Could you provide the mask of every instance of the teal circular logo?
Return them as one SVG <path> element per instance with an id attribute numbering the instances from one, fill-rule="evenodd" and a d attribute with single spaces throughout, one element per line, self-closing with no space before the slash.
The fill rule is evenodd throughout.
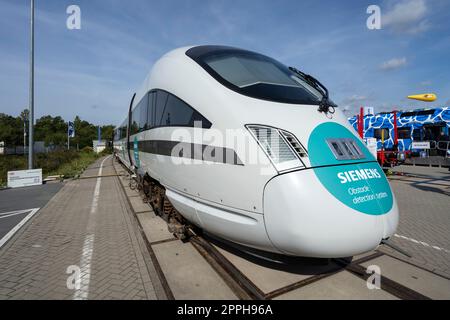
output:
<path id="1" fill-rule="evenodd" d="M 393 205 L 393 195 L 385 175 L 375 158 L 366 147 L 351 131 L 339 124 L 331 122 L 327 122 L 320 125 L 314 129 L 310 136 L 308 144 L 308 151 L 311 164 L 314 168 L 315 175 L 324 186 L 334 197 L 347 206 L 360 212 L 371 215 L 381 215 L 385 214 L 391 210 Z M 364 159 L 348 159 L 340 160 L 336 157 L 328 143 L 330 140 L 349 139 L 353 139 L 356 144 L 364 155 Z"/>

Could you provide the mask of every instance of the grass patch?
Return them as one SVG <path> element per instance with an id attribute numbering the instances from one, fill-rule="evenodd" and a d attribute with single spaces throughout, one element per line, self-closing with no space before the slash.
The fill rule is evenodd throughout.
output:
<path id="1" fill-rule="evenodd" d="M 99 158 L 110 153 L 107 151 L 98 154 L 94 153 L 91 148 L 86 148 L 78 152 L 73 150 L 67 151 L 57 151 L 46 154 L 36 154 L 35 168 L 43 168 L 43 177 L 58 175 L 62 175 L 65 179 L 75 177 L 79 175 L 92 163 Z M 7 171 L 23 170 L 27 170 L 27 156 L 19 156 L 9 155 L 7 156 L 0 156 L 0 186 L 6 186 L 7 182 Z"/>

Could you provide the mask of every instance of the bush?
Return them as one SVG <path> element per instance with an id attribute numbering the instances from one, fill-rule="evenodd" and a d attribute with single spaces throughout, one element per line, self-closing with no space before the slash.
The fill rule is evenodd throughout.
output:
<path id="1" fill-rule="evenodd" d="M 94 161 L 101 156 L 94 153 L 91 147 L 86 147 L 80 152 L 73 150 L 61 150 L 43 154 L 37 154 L 35 160 L 35 168 L 42 168 L 44 177 L 52 175 L 62 175 L 66 178 L 74 177 L 80 174 Z M 0 156 L 0 186 L 7 185 L 7 171 L 23 170 L 27 170 L 27 157 L 23 156 L 17 156 L 10 155 L 6 156 Z"/>
<path id="2" fill-rule="evenodd" d="M 7 172 L 10 171 L 21 170 L 25 170 L 27 167 L 27 159 L 25 156 L 5 155 L 1 155 L 0 158 L 0 186 L 3 186 L 7 184 Z"/>
<path id="3" fill-rule="evenodd" d="M 93 153 L 94 151 L 92 147 L 87 146 L 85 147 L 82 149 L 81 148 L 81 152 L 88 153 Z"/>
<path id="4" fill-rule="evenodd" d="M 89 150 L 83 150 L 77 153 L 72 159 L 64 163 L 57 168 L 50 172 L 49 171 L 50 175 L 61 175 L 65 178 L 70 178 L 75 177 L 81 174 L 90 164 L 96 160 L 99 156 L 93 152 L 89 152 Z"/>
<path id="5" fill-rule="evenodd" d="M 101 152 L 99 154 L 100 157 L 107 156 L 112 154 L 112 148 L 107 148 L 105 149 Z"/>
<path id="6" fill-rule="evenodd" d="M 38 154 L 36 160 L 36 167 L 43 169 L 43 173 L 44 175 L 56 170 L 64 164 L 75 160 L 79 158 L 80 154 L 73 150 L 56 151 L 45 154 Z"/>

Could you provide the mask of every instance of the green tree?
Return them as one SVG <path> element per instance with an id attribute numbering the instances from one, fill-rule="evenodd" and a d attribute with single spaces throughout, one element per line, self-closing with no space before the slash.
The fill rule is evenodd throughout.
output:
<path id="1" fill-rule="evenodd" d="M 23 144 L 23 123 L 20 117 L 14 117 L 1 113 L 0 114 L 0 141 L 5 142 L 6 146 L 14 146 Z"/>
<path id="2" fill-rule="evenodd" d="M 37 120 L 35 127 L 35 141 L 44 141 L 46 146 L 50 146 L 50 145 L 62 147 L 66 145 L 67 137 L 67 124 L 62 118 L 58 116 L 54 118 L 50 116 L 44 116 Z"/>
<path id="3" fill-rule="evenodd" d="M 113 139 L 113 133 L 115 126 L 111 125 L 105 125 L 107 126 L 102 126 L 102 140 L 104 140 L 109 141 Z"/>
<path id="4" fill-rule="evenodd" d="M 34 129 L 34 141 L 44 141 L 47 146 L 65 147 L 67 143 L 67 129 L 68 123 L 59 116 L 55 117 L 48 115 L 37 120 Z M 23 110 L 19 117 L 14 117 L 0 113 L 0 141 L 4 141 L 7 146 L 17 146 L 23 144 L 23 131 L 24 119 L 28 119 L 28 110 Z M 87 146 L 92 147 L 93 140 L 97 140 L 97 126 L 81 119 L 77 116 L 74 121 L 75 131 L 75 138 L 71 138 L 71 146 L 77 146 L 81 149 Z M 114 127 L 113 125 L 105 125 L 101 127 L 102 129 L 102 140 L 111 140 Z"/>

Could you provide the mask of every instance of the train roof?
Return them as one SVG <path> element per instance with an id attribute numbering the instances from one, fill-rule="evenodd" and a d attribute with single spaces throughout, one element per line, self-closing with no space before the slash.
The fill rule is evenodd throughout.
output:
<path id="1" fill-rule="evenodd" d="M 400 110 L 396 112 L 400 114 L 400 117 L 418 116 L 434 114 L 434 113 L 439 112 L 443 110 L 450 110 L 450 107 L 437 107 L 433 108 L 423 108 L 408 110 Z M 365 117 L 369 117 L 380 116 L 393 113 L 393 111 L 389 112 L 380 112 L 376 114 L 365 115 Z M 351 117 L 348 119 L 353 119 L 357 117 L 359 115 L 355 115 Z"/>

